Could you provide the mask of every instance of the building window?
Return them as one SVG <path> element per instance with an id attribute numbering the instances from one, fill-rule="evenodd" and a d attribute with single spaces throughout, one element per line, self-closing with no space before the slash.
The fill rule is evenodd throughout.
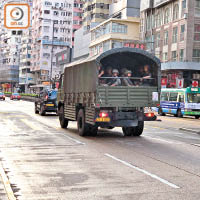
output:
<path id="1" fill-rule="evenodd" d="M 195 6 L 196 8 L 200 8 L 200 0 L 196 0 Z"/>
<path id="2" fill-rule="evenodd" d="M 168 45 L 168 31 L 165 31 L 164 34 L 164 45 Z"/>
<path id="3" fill-rule="evenodd" d="M 163 62 L 167 62 L 168 60 L 168 53 L 166 52 L 164 53 L 163 54 Z"/>
<path id="4" fill-rule="evenodd" d="M 172 43 L 177 43 L 178 27 L 174 27 L 173 30 Z"/>
<path id="5" fill-rule="evenodd" d="M 117 33 L 127 33 L 127 27 L 128 26 L 124 25 L 117 23 L 112 23 L 112 32 Z"/>
<path id="6" fill-rule="evenodd" d="M 57 16 L 59 15 L 59 12 L 58 11 L 54 11 L 54 15 Z"/>
<path id="7" fill-rule="evenodd" d="M 44 32 L 49 32 L 49 28 L 51 27 L 47 26 L 44 26 Z"/>
<path id="8" fill-rule="evenodd" d="M 200 41 L 200 24 L 195 24 L 194 31 L 194 40 L 196 41 Z"/>
<path id="9" fill-rule="evenodd" d="M 174 5 L 173 14 L 173 20 L 177 20 L 179 17 L 179 5 L 177 4 Z"/>
<path id="10" fill-rule="evenodd" d="M 176 51 L 172 51 L 172 61 L 176 61 L 177 59 L 177 52 Z"/>
<path id="11" fill-rule="evenodd" d="M 122 42 L 118 41 L 114 41 L 113 39 L 112 44 L 112 48 L 121 48 L 123 46 Z"/>
<path id="12" fill-rule="evenodd" d="M 50 14 L 50 10 L 44 10 L 44 14 Z"/>
<path id="13" fill-rule="evenodd" d="M 155 16 L 155 25 L 156 27 L 160 27 L 161 25 L 161 13 L 159 11 Z"/>
<path id="14" fill-rule="evenodd" d="M 110 49 L 110 41 L 107 41 L 103 43 L 103 52 L 104 52 Z"/>
<path id="15" fill-rule="evenodd" d="M 155 46 L 156 48 L 160 47 L 160 33 L 157 33 L 155 36 Z"/>
<path id="16" fill-rule="evenodd" d="M 193 49 L 193 57 L 192 61 L 195 62 L 200 62 L 200 49 Z"/>
<path id="17" fill-rule="evenodd" d="M 181 25 L 180 39 L 180 43 L 182 41 L 184 41 L 185 29 L 185 25 Z"/>
<path id="18" fill-rule="evenodd" d="M 150 30 L 151 28 L 151 16 L 149 16 L 151 15 L 147 16 L 147 20 L 146 25 L 147 30 Z"/>
<path id="19" fill-rule="evenodd" d="M 169 23 L 170 19 L 170 9 L 168 8 L 166 8 L 164 18 L 164 22 L 165 24 Z"/>
<path id="20" fill-rule="evenodd" d="M 183 62 L 184 58 L 184 49 L 180 49 L 179 57 L 179 61 Z"/>

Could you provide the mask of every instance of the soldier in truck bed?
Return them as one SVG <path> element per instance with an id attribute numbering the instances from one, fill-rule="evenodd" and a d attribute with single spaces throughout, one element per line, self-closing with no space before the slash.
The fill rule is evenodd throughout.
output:
<path id="1" fill-rule="evenodd" d="M 109 86 L 120 86 L 121 85 L 121 81 L 120 78 L 115 78 L 117 77 L 118 77 L 119 73 L 120 72 L 116 69 L 113 69 L 112 72 L 112 77 L 116 77 L 114 78 L 111 78 L 111 79 L 108 83 Z"/>

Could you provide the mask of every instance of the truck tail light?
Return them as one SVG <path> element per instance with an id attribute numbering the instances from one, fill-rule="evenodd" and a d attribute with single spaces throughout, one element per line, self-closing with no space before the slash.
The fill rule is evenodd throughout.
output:
<path id="1" fill-rule="evenodd" d="M 99 117 L 104 118 L 109 116 L 109 114 L 107 112 L 103 111 L 102 110 L 99 114 Z"/>
<path id="2" fill-rule="evenodd" d="M 145 116 L 150 118 L 154 117 L 154 113 L 145 113 Z"/>
<path id="3" fill-rule="evenodd" d="M 47 94 L 45 98 L 46 98 L 47 101 L 48 99 L 48 95 Z"/>

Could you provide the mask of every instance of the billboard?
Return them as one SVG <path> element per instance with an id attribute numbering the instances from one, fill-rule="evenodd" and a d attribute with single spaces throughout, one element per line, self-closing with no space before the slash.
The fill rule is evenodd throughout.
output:
<path id="1" fill-rule="evenodd" d="M 152 0 L 141 0 L 140 7 L 140 11 L 143 11 L 147 9 L 151 8 L 151 4 Z"/>
<path id="2" fill-rule="evenodd" d="M 154 7 L 156 7 L 168 2 L 173 1 L 171 0 L 154 0 L 153 8 Z"/>

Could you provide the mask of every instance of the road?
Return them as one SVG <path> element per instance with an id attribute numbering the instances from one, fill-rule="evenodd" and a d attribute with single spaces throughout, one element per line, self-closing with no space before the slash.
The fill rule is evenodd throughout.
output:
<path id="1" fill-rule="evenodd" d="M 157 199 L 162 200 L 192 200 L 200 199 L 200 135 L 190 132 L 180 130 L 181 127 L 200 128 L 200 120 L 190 118 L 160 117 L 161 122 L 149 122 L 145 123 L 145 129 L 143 135 L 137 138 L 133 137 L 124 137 L 120 128 L 116 128 L 112 130 L 100 129 L 97 137 L 80 137 L 77 132 L 76 127 L 76 123 L 70 121 L 68 129 L 61 129 L 59 125 L 58 117 L 52 114 L 43 117 L 39 115 L 34 114 L 34 104 L 30 102 L 20 101 L 11 101 L 7 98 L 5 102 L 0 101 L 0 155 L 1 159 L 0 163 L 9 181 L 6 183 L 0 179 L 0 188 L 4 184 L 10 185 L 13 192 L 17 200 L 153 200 Z M 4 200 L 5 196 L 0 196 L 0 200 Z"/>

